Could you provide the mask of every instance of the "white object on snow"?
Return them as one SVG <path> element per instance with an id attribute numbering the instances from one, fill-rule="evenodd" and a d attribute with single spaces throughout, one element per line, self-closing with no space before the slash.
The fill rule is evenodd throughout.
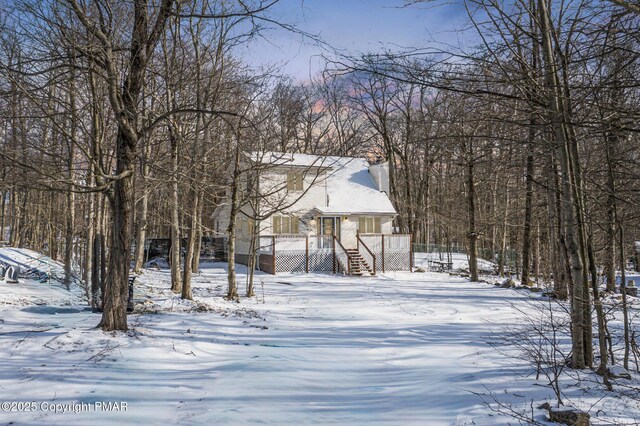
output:
<path id="1" fill-rule="evenodd" d="M 5 277 L 5 281 L 8 283 L 18 283 L 18 279 L 20 271 L 20 270 L 19 266 L 11 266 L 6 270 Z"/>

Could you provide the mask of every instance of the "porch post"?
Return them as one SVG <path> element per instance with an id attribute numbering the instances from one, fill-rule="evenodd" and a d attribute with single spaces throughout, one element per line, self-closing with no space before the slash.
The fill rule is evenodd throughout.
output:
<path id="1" fill-rule="evenodd" d="M 412 234 L 409 234 L 409 244 L 410 268 L 410 272 L 413 272 L 413 260 L 414 262 L 413 255 L 413 249 L 412 238 Z"/>
<path id="2" fill-rule="evenodd" d="M 273 274 L 276 275 L 276 245 L 275 236 L 276 235 L 272 236 L 272 260 Z"/>
<path id="3" fill-rule="evenodd" d="M 385 273 L 385 254 L 384 243 L 385 239 L 384 238 L 384 234 L 381 234 L 382 242 L 382 253 L 381 251 L 382 259 L 382 272 Z"/>
<path id="4" fill-rule="evenodd" d="M 336 238 L 334 234 L 332 242 L 333 250 L 333 273 L 336 274 L 336 247 L 335 249 L 336 242 Z"/>

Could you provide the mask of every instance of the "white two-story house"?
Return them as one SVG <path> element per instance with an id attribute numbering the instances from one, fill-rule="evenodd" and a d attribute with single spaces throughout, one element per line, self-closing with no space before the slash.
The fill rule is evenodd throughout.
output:
<path id="1" fill-rule="evenodd" d="M 248 153 L 243 160 L 243 167 L 248 171 L 242 185 L 245 203 L 241 207 L 236 223 L 236 261 L 246 264 L 252 252 L 258 257 L 256 264 L 263 270 L 272 273 L 280 272 L 331 271 L 358 275 L 387 270 L 409 270 L 411 266 L 411 243 L 409 235 L 394 235 L 392 222 L 397 213 L 389 198 L 389 176 L 387 163 L 371 165 L 365 159 L 346 157 L 325 157 L 312 155 L 268 152 L 264 153 Z M 225 231 L 229 223 L 229 206 L 223 203 L 213 214 L 217 230 Z"/>

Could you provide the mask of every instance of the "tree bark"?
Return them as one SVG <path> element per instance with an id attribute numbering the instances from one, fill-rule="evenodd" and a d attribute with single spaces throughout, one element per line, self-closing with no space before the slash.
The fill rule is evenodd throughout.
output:
<path id="1" fill-rule="evenodd" d="M 132 208 L 134 201 L 133 175 L 135 164 L 135 152 L 137 140 L 126 132 L 119 130 L 116 145 L 116 174 L 127 176 L 116 180 L 114 187 L 114 191 L 111 204 L 113 221 L 111 243 L 109 255 L 109 269 L 103 297 L 104 305 L 102 320 L 99 325 L 105 331 L 119 330 L 124 331 L 128 330 L 127 319 L 127 312 L 128 284 L 132 227 Z"/>
<path id="2" fill-rule="evenodd" d="M 192 263 L 197 240 L 197 224 L 198 220 L 197 216 L 198 208 L 198 198 L 197 191 L 195 188 L 192 192 L 192 204 L 190 221 L 187 244 L 183 272 L 184 276 L 182 286 L 182 299 L 192 300 L 192 288 L 191 284 L 192 268 Z M 198 241 L 198 251 L 200 245 Z"/>
<path id="3" fill-rule="evenodd" d="M 238 209 L 240 169 L 240 147 L 238 146 L 235 150 L 233 175 L 231 187 L 230 208 L 229 223 L 227 231 L 228 235 L 227 249 L 228 255 L 228 290 L 226 298 L 230 300 L 238 300 L 239 297 L 238 293 L 235 266 L 236 240 L 236 218 L 238 213 Z M 237 143 L 239 143 L 239 134 L 240 130 L 238 129 Z"/>
<path id="4" fill-rule="evenodd" d="M 140 274 L 144 264 L 145 256 L 145 249 L 146 235 L 148 227 L 148 223 L 147 219 L 148 213 L 149 196 L 147 186 L 147 178 L 149 174 L 149 159 L 151 148 L 149 138 L 145 138 L 143 154 L 140 160 L 141 164 L 140 171 L 140 185 L 142 188 L 142 195 L 140 201 L 140 206 L 137 211 L 136 236 L 136 246 L 134 272 Z"/>
<path id="5" fill-rule="evenodd" d="M 470 281 L 478 281 L 477 245 L 478 235 L 476 227 L 476 211 L 475 200 L 476 196 L 474 176 L 474 170 L 475 164 L 472 139 L 470 138 L 468 142 L 467 180 L 467 189 L 468 193 L 467 197 L 468 207 L 468 235 L 467 233 L 469 244 L 469 261 Z"/>
<path id="6" fill-rule="evenodd" d="M 69 132 L 72 138 L 68 142 L 67 174 L 69 181 L 69 185 L 66 197 L 67 206 L 64 263 L 64 285 L 69 290 L 72 280 L 72 268 L 75 230 L 75 194 L 73 190 L 73 182 L 75 178 L 75 148 L 77 144 L 76 138 L 77 126 L 77 121 L 75 88 L 76 82 L 74 76 L 75 70 L 72 70 L 69 79 L 68 89 L 69 91 L 70 127 Z"/>
<path id="7" fill-rule="evenodd" d="M 110 102 L 116 116 L 118 128 L 115 153 L 117 178 L 114 183 L 110 202 L 112 209 L 111 245 L 109 255 L 109 276 L 105 286 L 103 315 L 99 326 L 106 331 L 120 330 L 124 332 L 128 328 L 126 315 L 132 227 L 132 208 L 134 201 L 133 177 L 136 151 L 138 143 L 138 102 L 144 83 L 145 73 L 153 50 L 157 45 L 164 30 L 174 4 L 174 0 L 162 0 L 157 11 L 155 21 L 149 26 L 150 13 L 148 2 L 144 0 L 134 0 L 130 47 L 127 68 L 122 86 L 118 84 L 119 71 L 113 52 L 112 39 L 90 20 L 76 0 L 70 0 L 70 5 L 87 30 L 99 40 L 105 53 L 103 59 L 106 67 Z"/>
<path id="8" fill-rule="evenodd" d="M 534 163 L 533 147 L 535 135 L 535 120 L 532 119 L 530 123 L 528 147 L 527 150 L 526 169 L 525 212 L 523 234 L 522 257 L 522 276 L 521 281 L 524 286 L 530 286 L 530 277 L 531 241 L 531 226 L 533 206 L 533 185 Z"/>
<path id="9" fill-rule="evenodd" d="M 182 292 L 181 266 L 180 264 L 181 252 L 180 226 L 179 213 L 179 203 L 178 168 L 178 145 L 177 136 L 174 129 L 170 128 L 171 154 L 171 220 L 170 224 L 171 228 L 171 243 L 170 256 L 171 278 L 171 288 L 173 292 L 178 293 Z"/>
<path id="10" fill-rule="evenodd" d="M 585 327 L 591 327 L 585 323 L 585 298 L 589 297 L 588 292 L 585 296 L 584 267 L 583 258 L 580 248 L 578 222 L 574 209 L 576 202 L 572 187 L 575 183 L 572 174 L 571 154 L 563 121 L 565 117 L 561 100 L 560 84 L 558 76 L 554 54 L 549 17 L 546 0 L 538 0 L 539 21 L 542 39 L 542 52 L 545 64 L 546 86 L 550 109 L 550 119 L 556 142 L 557 155 L 561 172 L 562 208 L 565 242 L 571 261 L 573 286 L 572 299 L 572 367 L 583 370 L 587 365 L 587 355 L 585 351 Z"/>

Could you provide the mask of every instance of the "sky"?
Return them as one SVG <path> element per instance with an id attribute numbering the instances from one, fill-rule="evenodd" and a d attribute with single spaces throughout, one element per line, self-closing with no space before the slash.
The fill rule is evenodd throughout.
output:
<path id="1" fill-rule="evenodd" d="M 293 25 L 300 30 L 318 36 L 331 47 L 346 53 L 351 53 L 379 51 L 384 48 L 396 50 L 405 48 L 433 46 L 438 44 L 455 45 L 465 42 L 469 37 L 460 35 L 457 31 L 465 26 L 467 19 L 466 10 L 458 3 L 437 6 L 421 4 L 404 7 L 405 0 L 281 0 L 271 11 L 271 16 L 281 22 Z M 279 66 L 281 72 L 300 80 L 307 80 L 322 69 L 322 61 L 319 55 L 326 51 L 311 41 L 283 29 L 273 29 L 265 33 L 264 39 L 255 41 L 241 49 L 241 53 L 250 64 L 256 66 Z"/>

